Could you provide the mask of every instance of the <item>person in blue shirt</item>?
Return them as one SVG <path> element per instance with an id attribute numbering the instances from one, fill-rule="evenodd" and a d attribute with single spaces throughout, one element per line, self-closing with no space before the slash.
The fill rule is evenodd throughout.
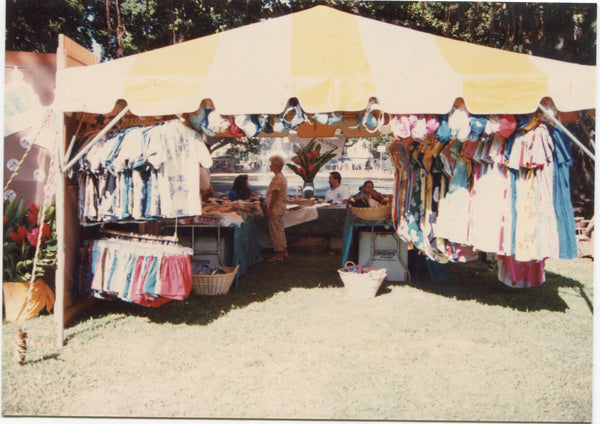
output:
<path id="1" fill-rule="evenodd" d="M 229 192 L 228 195 L 229 200 L 233 201 L 240 200 L 250 200 L 253 194 L 249 186 L 248 175 L 242 174 L 236 177 L 233 183 L 232 188 Z"/>

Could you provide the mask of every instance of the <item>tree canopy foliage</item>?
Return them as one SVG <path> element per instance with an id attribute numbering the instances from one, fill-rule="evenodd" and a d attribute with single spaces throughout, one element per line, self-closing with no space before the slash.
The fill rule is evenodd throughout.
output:
<path id="1" fill-rule="evenodd" d="M 525 3 L 503 2 L 434 2 L 327 0 L 145 0 L 6 0 L 6 22 L 5 49 L 10 50 L 56 52 L 59 33 L 63 33 L 90 50 L 100 50 L 101 60 L 125 56 L 166 46 L 322 4 L 370 18 L 442 36 L 498 48 L 578 63 L 595 65 L 597 7 L 595 3 Z"/>

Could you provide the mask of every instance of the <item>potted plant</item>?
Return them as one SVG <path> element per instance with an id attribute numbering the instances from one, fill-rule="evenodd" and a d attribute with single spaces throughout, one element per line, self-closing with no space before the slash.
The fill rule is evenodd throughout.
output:
<path id="1" fill-rule="evenodd" d="M 336 156 L 333 149 L 322 154 L 320 153 L 321 146 L 315 137 L 311 141 L 297 151 L 295 157 L 292 158 L 292 163 L 288 163 L 287 165 L 291 170 L 302 178 L 304 182 L 303 189 L 303 198 L 309 198 L 314 197 L 314 179 L 320 168 L 333 158 Z"/>
<path id="2" fill-rule="evenodd" d="M 11 201 L 4 201 L 4 214 L 3 218 L 4 230 L 3 255 L 3 286 L 5 310 L 5 319 L 10 320 L 16 320 L 15 311 L 17 316 L 21 314 L 26 300 L 32 275 L 38 240 L 41 242 L 39 250 L 34 277 L 34 291 L 39 294 L 45 294 L 46 298 L 52 297 L 52 304 L 54 296 L 43 279 L 49 269 L 54 267 L 56 263 L 57 242 L 56 237 L 55 206 L 53 202 L 46 208 L 43 219 L 40 219 L 41 210 L 34 202 L 23 208 L 23 199 L 19 197 Z M 35 312 L 34 316 L 42 309 L 44 305 Z"/>

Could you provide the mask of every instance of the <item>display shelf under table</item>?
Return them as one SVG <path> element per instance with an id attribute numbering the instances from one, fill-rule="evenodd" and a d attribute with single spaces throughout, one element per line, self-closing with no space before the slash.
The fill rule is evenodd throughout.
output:
<path id="1" fill-rule="evenodd" d="M 368 254 L 363 259 L 360 264 L 364 266 L 370 266 L 388 254 L 394 258 L 394 265 L 397 264 L 404 270 L 406 277 L 406 281 L 410 282 L 411 278 L 407 263 L 407 252 L 406 245 L 397 235 L 394 230 L 394 224 L 392 219 L 388 219 L 373 221 L 367 221 L 357 218 L 351 214 L 347 214 L 346 218 L 342 243 L 342 262 L 341 267 L 344 268 L 350 257 L 354 237 L 355 229 L 358 231 L 362 228 L 369 230 L 368 247 Z M 393 247 L 377 247 L 377 237 L 381 234 L 386 234 L 393 237 L 395 242 Z"/>
<path id="2" fill-rule="evenodd" d="M 177 232 L 182 228 L 185 232 L 190 231 L 191 243 L 194 253 L 200 256 L 205 255 L 214 255 L 217 259 L 219 265 L 230 266 L 234 267 L 239 265 L 234 287 L 237 288 L 238 281 L 238 277 L 245 274 L 247 267 L 263 261 L 261 250 L 256 227 L 255 218 L 253 215 L 244 215 L 241 223 L 222 225 L 218 217 L 205 217 L 199 222 L 187 223 L 183 224 L 172 220 L 163 223 L 163 226 L 170 229 L 176 228 Z M 214 237 L 216 244 L 216 249 L 208 249 L 196 250 L 196 238 L 202 236 Z M 230 242 L 232 246 L 231 251 L 231 259 L 229 264 L 228 257 L 224 251 L 224 246 L 226 246 L 225 237 L 229 237 Z"/>

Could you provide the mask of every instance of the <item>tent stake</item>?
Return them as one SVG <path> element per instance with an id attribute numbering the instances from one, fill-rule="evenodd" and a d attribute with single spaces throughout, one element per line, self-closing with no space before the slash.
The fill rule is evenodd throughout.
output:
<path id="1" fill-rule="evenodd" d="M 574 136 L 570 131 L 543 106 L 541 104 L 537 106 L 545 115 L 570 137 L 591 159 L 595 161 L 595 155 Z"/>
<path id="2" fill-rule="evenodd" d="M 67 164 L 64 168 L 64 172 L 68 171 L 78 160 L 90 150 L 93 145 L 97 142 L 129 111 L 129 106 L 127 105 L 88 143 L 85 147 L 81 149 L 75 157 L 70 161 Z M 65 157 L 65 160 L 69 159 Z"/>

